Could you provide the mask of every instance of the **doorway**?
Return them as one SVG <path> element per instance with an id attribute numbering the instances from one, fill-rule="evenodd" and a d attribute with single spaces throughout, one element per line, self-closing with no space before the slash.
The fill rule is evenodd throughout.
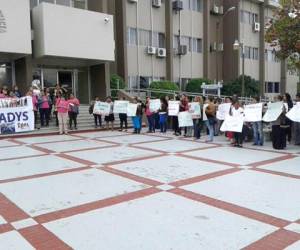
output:
<path id="1" fill-rule="evenodd" d="M 57 71 L 57 81 L 60 85 L 62 87 L 66 89 L 68 93 L 76 93 L 75 85 L 74 82 L 74 78 L 73 71 Z"/>

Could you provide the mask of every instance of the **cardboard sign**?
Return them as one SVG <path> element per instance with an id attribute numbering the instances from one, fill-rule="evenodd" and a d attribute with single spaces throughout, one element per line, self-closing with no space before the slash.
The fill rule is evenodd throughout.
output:
<path id="1" fill-rule="evenodd" d="M 263 121 L 267 122 L 271 122 L 276 121 L 283 111 L 283 102 L 277 102 L 273 103 L 268 103 L 268 108 L 263 118 Z"/>
<path id="2" fill-rule="evenodd" d="M 232 132 L 237 132 L 241 133 L 243 128 L 243 117 L 244 116 L 240 115 L 235 116 L 227 115 L 220 129 L 223 132 L 227 132 L 225 131 Z"/>
<path id="3" fill-rule="evenodd" d="M 178 116 L 179 111 L 179 107 L 180 101 L 169 101 L 168 106 L 168 115 L 171 116 Z"/>
<path id="4" fill-rule="evenodd" d="M 263 103 L 259 103 L 255 104 L 245 105 L 244 109 L 244 113 L 245 117 L 244 116 L 244 121 L 249 122 L 257 122 L 262 120 L 262 115 Z"/>
<path id="5" fill-rule="evenodd" d="M 115 101 L 114 104 L 113 113 L 121 114 L 125 114 L 127 113 L 127 109 L 128 107 L 129 101 Z"/>
<path id="6" fill-rule="evenodd" d="M 218 109 L 216 115 L 216 116 L 218 120 L 225 120 L 225 118 L 228 114 L 229 116 L 230 106 L 231 108 L 231 103 L 222 103 L 224 104 L 220 104 L 218 107 Z"/>
<path id="7" fill-rule="evenodd" d="M 110 103 L 97 101 L 96 103 L 95 101 L 93 113 L 95 114 L 104 115 L 108 115 L 110 112 L 111 105 Z"/>
<path id="8" fill-rule="evenodd" d="M 138 104 L 129 103 L 127 109 L 127 116 L 132 117 L 136 116 L 136 115 Z"/>
<path id="9" fill-rule="evenodd" d="M 156 112 L 160 109 L 161 105 L 161 103 L 160 99 L 151 99 L 150 102 L 149 106 L 150 112 Z"/>
<path id="10" fill-rule="evenodd" d="M 190 109 L 189 109 L 191 114 L 193 115 L 191 116 L 200 116 L 201 118 L 201 108 L 199 103 L 197 102 L 194 102 L 190 103 Z"/>
<path id="11" fill-rule="evenodd" d="M 183 112 L 180 112 L 178 115 L 179 128 L 180 127 L 188 127 L 193 126 L 192 114 L 187 111 Z"/>
<path id="12" fill-rule="evenodd" d="M 294 107 L 286 114 L 286 118 L 287 117 L 291 120 L 295 122 L 300 122 L 300 102 L 297 102 L 296 106 L 295 104 Z"/>

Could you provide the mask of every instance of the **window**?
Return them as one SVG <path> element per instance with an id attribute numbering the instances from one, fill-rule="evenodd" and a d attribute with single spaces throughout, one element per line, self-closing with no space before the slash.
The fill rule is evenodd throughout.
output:
<path id="1" fill-rule="evenodd" d="M 137 88 L 138 86 L 138 77 L 136 76 L 129 76 L 128 79 L 128 84 L 129 88 Z"/>
<path id="2" fill-rule="evenodd" d="M 130 45 L 137 45 L 137 32 L 136 28 L 131 28 L 130 26 L 127 30 L 127 44 Z"/>
<path id="3" fill-rule="evenodd" d="M 61 5 L 67 6 L 71 6 L 71 0 L 56 0 L 56 4 Z"/>
<path id="4" fill-rule="evenodd" d="M 252 25 L 256 22 L 258 22 L 258 14 L 243 10 L 241 10 L 240 15 L 240 19 L 242 20 L 239 20 L 243 23 Z"/>
<path id="5" fill-rule="evenodd" d="M 265 61 L 272 62 L 280 62 L 280 61 L 276 56 L 276 51 L 274 50 L 267 50 L 266 48 L 265 53 Z"/>
<path id="6" fill-rule="evenodd" d="M 190 10 L 191 8 L 190 3 L 191 5 L 190 0 L 182 0 L 183 4 L 183 9 L 186 10 Z"/>
<path id="7" fill-rule="evenodd" d="M 202 53 L 202 39 L 194 38 L 193 37 L 192 42 L 193 47 L 192 51 L 198 53 Z"/>
<path id="8" fill-rule="evenodd" d="M 31 9 L 39 4 L 43 2 L 55 4 L 66 6 L 83 9 L 87 9 L 87 0 L 30 0 L 30 7 Z"/>
<path id="9" fill-rule="evenodd" d="M 280 93 L 280 83 L 278 82 L 265 82 L 265 92 L 268 93 Z"/>
<path id="10" fill-rule="evenodd" d="M 139 29 L 138 35 L 139 37 L 139 45 L 144 46 L 150 46 L 151 44 L 151 32 L 147 30 L 145 30 Z"/>
<path id="11" fill-rule="evenodd" d="M 244 49 L 244 53 L 245 59 L 247 59 L 258 60 L 259 58 L 259 53 L 258 48 L 250 47 L 249 46 L 245 46 Z M 241 53 L 241 57 L 243 56 Z"/>
<path id="12" fill-rule="evenodd" d="M 180 40 L 181 40 L 180 43 L 180 45 L 185 45 L 187 46 L 187 50 L 191 52 L 192 48 L 191 43 L 191 39 L 190 37 L 182 36 Z"/>
<path id="13" fill-rule="evenodd" d="M 153 42 L 152 46 L 161 48 L 165 48 L 165 35 L 164 33 L 154 32 L 151 34 L 153 35 L 153 39 L 152 42 Z"/>
<path id="14" fill-rule="evenodd" d="M 202 0 L 191 0 L 192 2 L 192 6 L 191 6 L 193 11 L 201 12 L 202 10 Z"/>
<path id="15" fill-rule="evenodd" d="M 72 7 L 82 9 L 87 9 L 87 0 L 72 0 Z"/>
<path id="16" fill-rule="evenodd" d="M 150 85 L 152 82 L 152 77 L 142 76 L 141 75 L 139 81 L 140 87 L 141 89 L 145 89 L 150 87 Z"/>

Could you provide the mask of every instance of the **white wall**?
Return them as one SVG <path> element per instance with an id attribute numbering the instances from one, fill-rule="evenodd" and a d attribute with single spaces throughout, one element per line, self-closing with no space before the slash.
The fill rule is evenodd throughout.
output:
<path id="1" fill-rule="evenodd" d="M 34 42 L 34 53 L 35 57 L 40 57 L 49 56 L 86 59 L 104 61 L 114 61 L 115 57 L 115 48 L 113 22 L 113 16 L 106 14 L 84 10 L 46 3 L 42 3 L 33 9 L 33 25 L 35 37 Z M 103 20 L 107 17 L 109 18 L 109 22 L 107 23 Z"/>
<path id="2" fill-rule="evenodd" d="M 29 0 L 0 0 L 0 9 L 4 17 L 6 25 L 6 32 L 0 34 L 0 52 L 8 53 L 27 54 L 31 54 L 32 51 L 31 46 L 31 38 L 30 15 L 30 11 Z"/>

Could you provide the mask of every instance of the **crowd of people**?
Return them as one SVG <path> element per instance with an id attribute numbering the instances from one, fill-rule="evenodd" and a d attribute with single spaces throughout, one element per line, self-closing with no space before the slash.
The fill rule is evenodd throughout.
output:
<path id="1" fill-rule="evenodd" d="M 59 134 L 67 134 L 69 130 L 77 129 L 77 117 L 79 110 L 80 102 L 72 93 L 68 93 L 66 89 L 62 87 L 58 84 L 53 88 L 47 88 L 41 89 L 37 84 L 33 84 L 25 94 L 22 94 L 19 90 L 17 86 L 13 86 L 10 90 L 7 86 L 0 87 L 0 99 L 12 99 L 20 98 L 24 96 L 30 96 L 32 99 L 32 103 L 34 115 L 35 125 L 35 129 L 40 129 L 40 127 L 48 127 L 51 120 L 55 120 L 56 127 L 59 127 Z"/>
<path id="2" fill-rule="evenodd" d="M 179 112 L 191 112 L 191 103 L 198 103 L 200 107 L 200 114 L 192 115 L 193 126 L 185 127 L 179 127 L 178 116 L 169 116 L 168 104 L 170 100 L 168 96 L 160 97 L 160 108 L 156 111 L 151 111 L 150 106 L 151 99 L 147 97 L 145 102 L 136 96 L 131 102 L 137 104 L 136 115 L 131 117 L 133 125 L 133 133 L 137 134 L 141 134 L 144 114 L 147 121 L 148 133 L 154 133 L 158 132 L 165 134 L 168 130 L 172 130 L 175 136 L 194 137 L 195 140 L 199 140 L 204 133 L 206 142 L 213 142 L 216 136 L 223 134 L 219 129 L 224 121 L 217 119 L 217 114 L 219 104 L 226 103 L 230 104 L 229 116 L 239 116 L 243 114 L 244 110 L 244 103 L 240 102 L 237 96 L 227 97 L 223 100 L 218 98 L 198 96 L 191 98 L 184 94 L 173 99 L 179 102 Z M 33 85 L 25 95 L 32 97 L 34 115 L 35 117 L 35 128 L 45 127 L 49 126 L 49 121 L 53 119 L 58 127 L 60 134 L 67 134 L 69 130 L 77 129 L 77 117 L 79 113 L 80 101 L 71 93 L 67 93 L 69 92 L 58 84 L 53 88 L 40 89 L 37 85 Z M 284 103 L 282 112 L 277 120 L 270 123 L 271 137 L 274 149 L 285 149 L 287 144 L 291 144 L 293 139 L 295 145 L 300 145 L 300 123 L 291 121 L 285 114 L 292 109 L 295 103 L 300 101 L 300 94 L 297 94 L 294 101 L 288 93 L 281 96 L 277 96 L 275 101 Z M 244 141 L 253 141 L 253 145 L 264 146 L 265 137 L 265 132 L 264 128 L 268 125 L 261 121 L 255 122 L 244 122 L 242 132 L 236 132 L 226 131 L 224 135 L 233 146 L 242 147 Z M 114 103 L 112 97 L 107 97 L 105 102 L 109 104 L 110 109 L 108 114 L 104 115 L 105 126 L 102 126 L 102 115 L 93 112 L 95 102 L 101 101 L 99 97 L 95 97 L 89 108 L 89 112 L 94 118 L 95 128 L 99 128 L 114 129 L 115 116 L 114 111 Z M 0 98 L 19 98 L 23 96 L 16 85 L 10 89 L 5 86 L 0 88 Z M 120 126 L 119 131 L 128 131 L 128 118 L 126 113 L 119 114 Z M 252 103 L 260 103 L 260 98 L 252 98 Z M 119 100 L 125 100 L 124 97 Z"/>

